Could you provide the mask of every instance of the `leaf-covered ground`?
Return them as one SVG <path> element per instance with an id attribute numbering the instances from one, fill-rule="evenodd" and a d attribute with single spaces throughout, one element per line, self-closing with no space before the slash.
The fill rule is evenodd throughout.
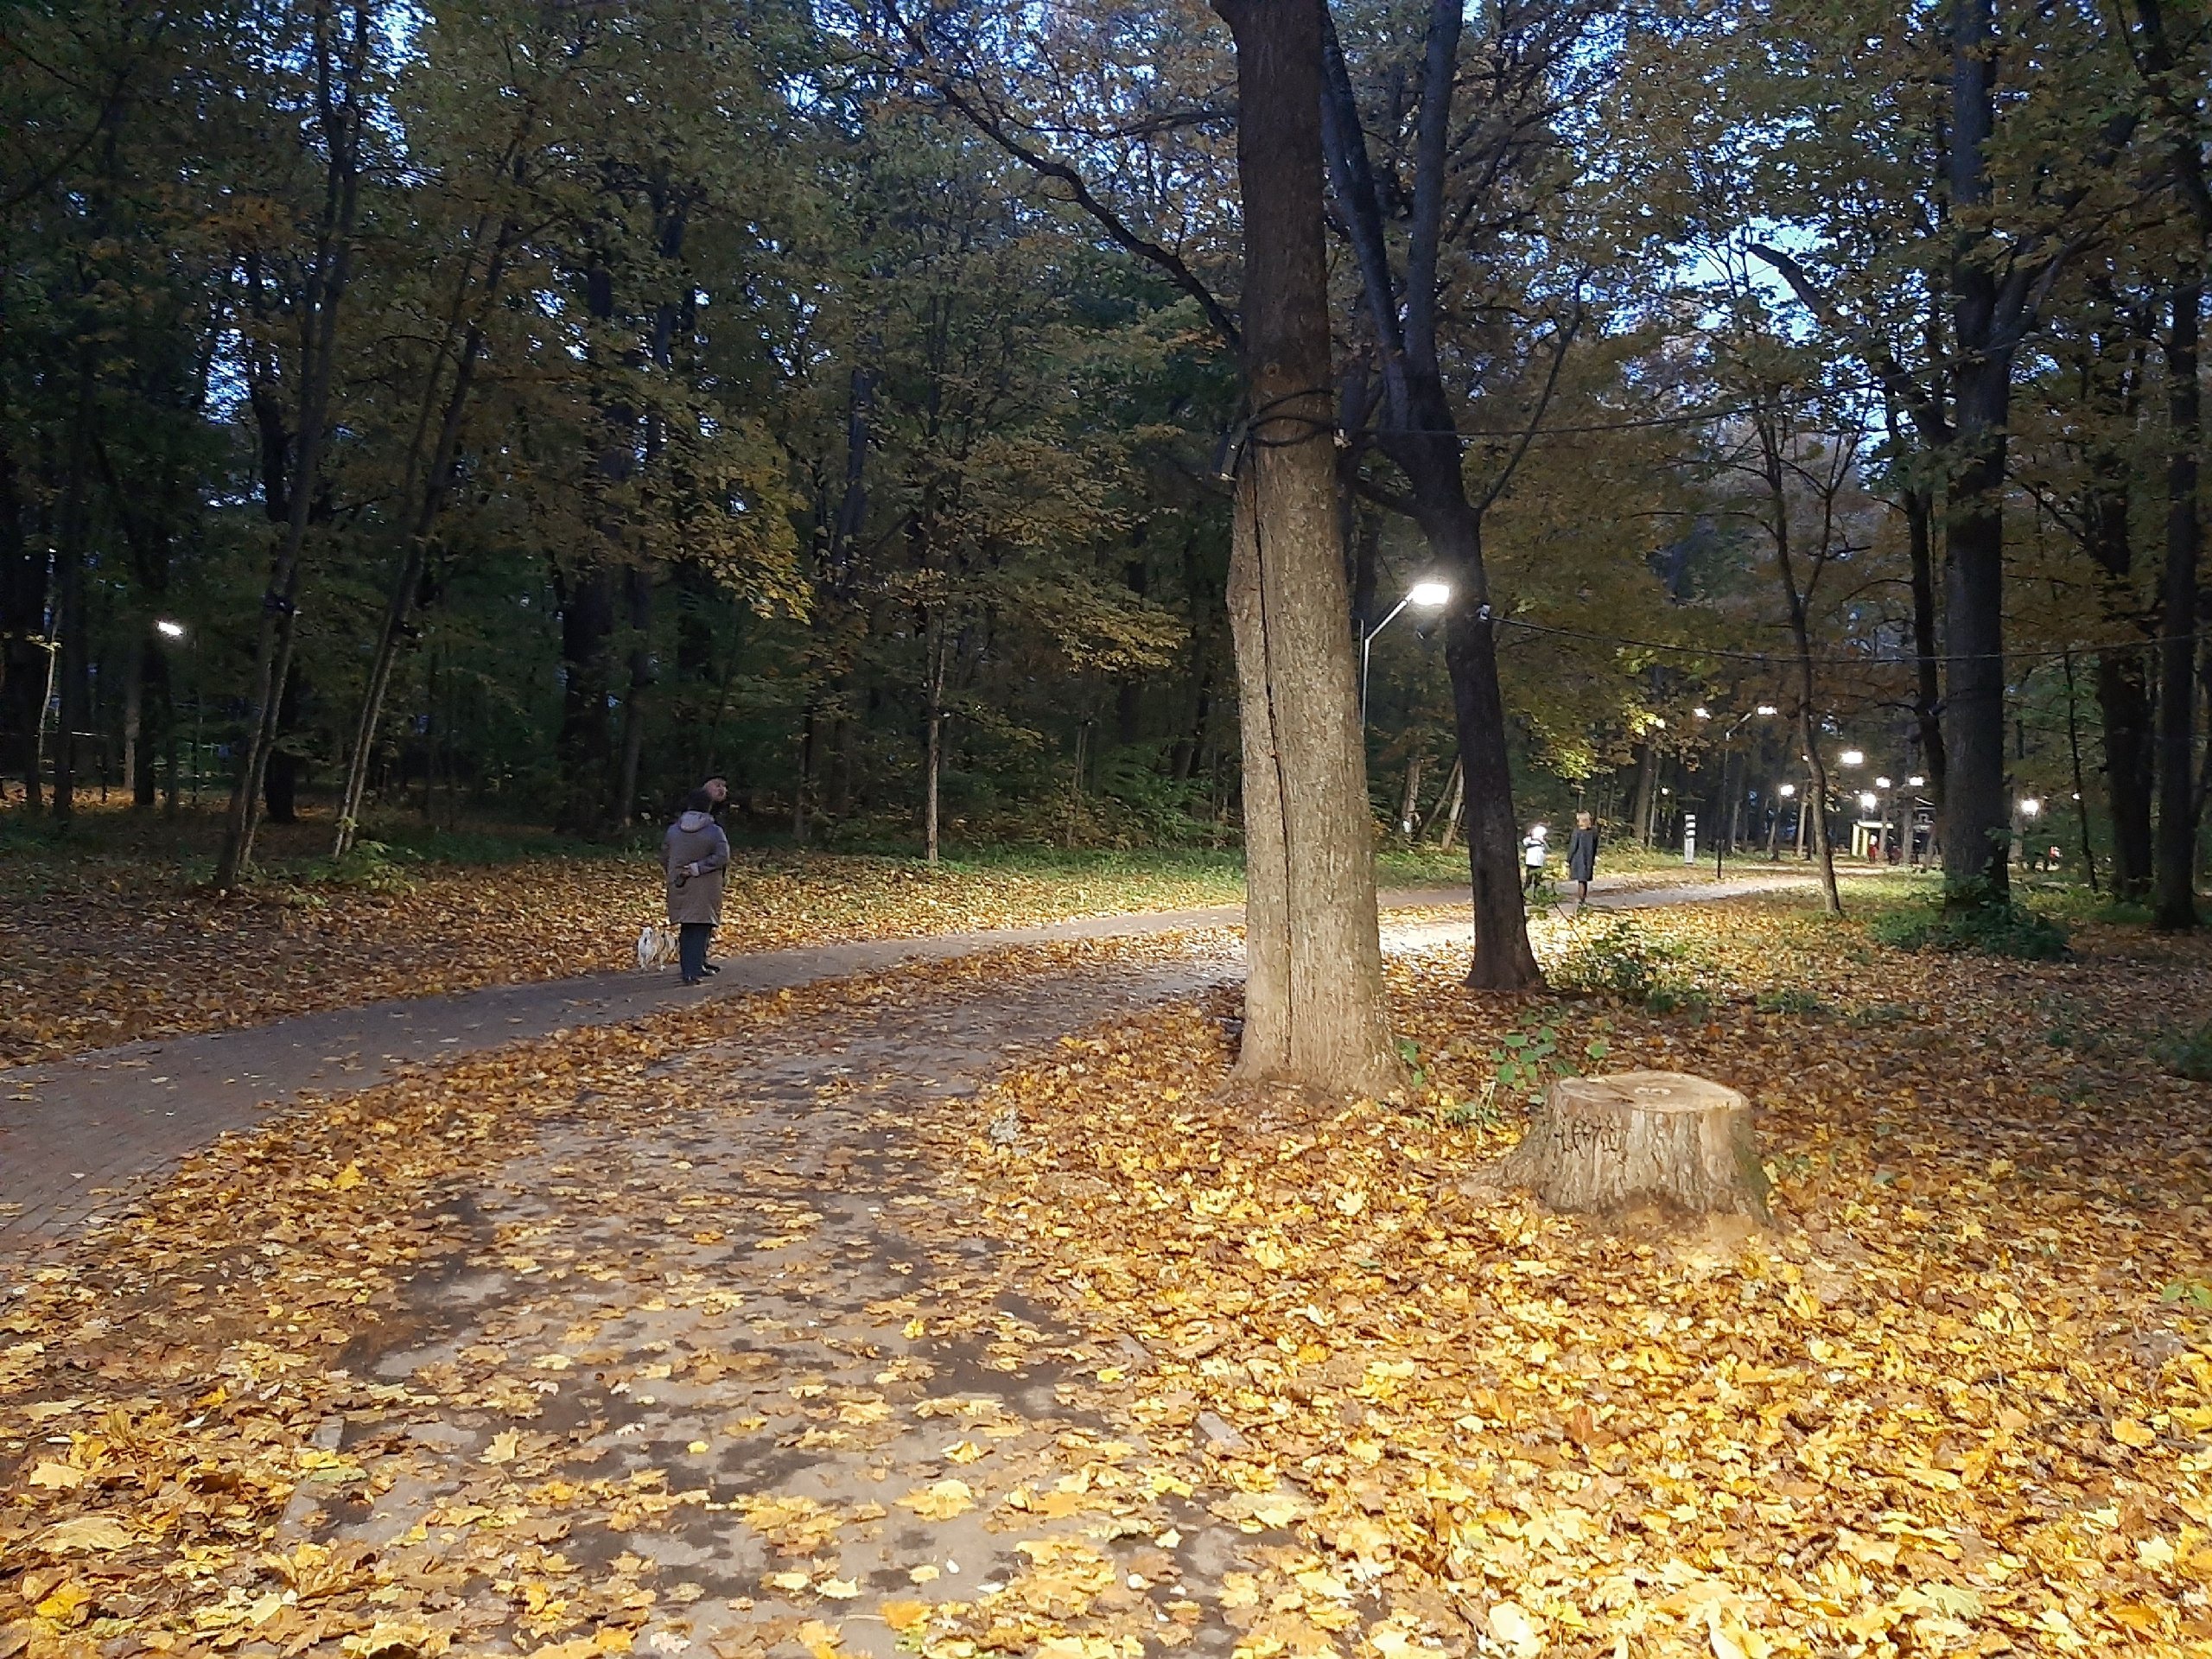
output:
<path id="1" fill-rule="evenodd" d="M 226 899 L 188 886 L 169 868 L 144 857 L 81 854 L 72 857 L 0 855 L 0 1065 L 19 1064 L 145 1038 L 236 1027 L 291 1014 L 619 968 L 632 961 L 639 925 L 661 918 L 658 872 L 649 858 L 554 857 L 479 866 L 407 864 L 378 884 L 273 881 Z M 927 870 L 907 860 L 844 856 L 741 854 L 729 879 L 717 950 L 732 952 L 1033 924 L 1075 917 L 1229 903 L 1241 895 L 1233 868 L 1110 868 L 1076 872 L 1011 868 Z"/>
<path id="2" fill-rule="evenodd" d="M 1029 1241 L 1060 1305 L 1154 1356 L 1121 1382 L 1117 1413 L 1165 1437 L 1212 1412 L 1245 1442 L 1211 1457 L 1217 1479 L 1283 1495 L 1300 1534 L 1249 1607 L 1251 1653 L 1323 1651 L 1348 1610 L 1376 1653 L 1416 1649 L 1713 1653 L 2212 1651 L 2211 1088 L 2163 1075 L 2145 1052 L 2157 1027 L 2212 1007 L 2212 957 L 2203 946 L 2091 931 L 2068 963 L 1904 957 L 1778 904 L 1675 912 L 1648 936 L 1682 949 L 1711 1009 L 1664 1016 L 1603 1001 L 1508 1007 L 1456 988 L 1457 954 L 1400 963 L 1398 1020 L 1422 1050 L 1426 1085 L 1411 1102 L 1334 1110 L 1217 1093 L 1228 1054 L 1220 1009 L 1182 1008 L 1134 1020 L 1005 1085 L 997 1099 L 1034 1127 L 1030 1147 L 979 1154 L 995 1224 Z M 1560 1218 L 1479 1179 L 1523 1120 L 1497 1080 L 1534 1046 L 1580 1058 L 1598 1043 L 1606 1067 L 1684 1070 L 1736 1084 L 1759 1104 L 1778 1222 L 1771 1235 Z"/>
<path id="3" fill-rule="evenodd" d="M 0 1656 L 217 1651 L 392 1658 L 451 1653 L 988 1656 L 1691 1654 L 2212 1651 L 2212 1378 L 2205 1086 L 2167 1077 L 2145 1054 L 2152 1032 L 2212 1002 L 2206 946 L 2093 931 L 2073 962 L 1905 958 L 1781 903 L 1741 903 L 1636 925 L 1688 1007 L 1670 1015 L 1601 999 L 1503 1001 L 1460 991 L 1457 950 L 1402 958 L 1393 972 L 1421 1080 L 1403 1101 L 1351 1105 L 1222 1090 L 1235 1025 L 1226 993 L 1175 994 L 1220 972 L 1217 942 L 1030 951 L 704 1007 L 505 1051 L 308 1110 L 213 1150 L 92 1241 L 0 1278 Z M 1758 1101 L 1778 1219 L 1771 1234 L 1559 1218 L 1483 1180 L 1522 1120 L 1500 1058 L 1599 1045 L 1604 1066 L 1672 1065 L 1738 1083 Z M 1543 942 L 1551 961 L 1583 963 L 1605 921 Z"/>

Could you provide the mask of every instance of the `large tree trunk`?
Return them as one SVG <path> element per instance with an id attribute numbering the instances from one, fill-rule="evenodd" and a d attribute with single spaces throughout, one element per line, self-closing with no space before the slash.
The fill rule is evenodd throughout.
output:
<path id="1" fill-rule="evenodd" d="M 2012 328 L 2000 327 L 2000 292 L 1979 216 L 1991 199 L 1986 147 L 1994 124 L 1996 55 L 1993 0 L 1952 0 L 1950 184 L 1954 211 L 1961 215 L 1959 252 L 1952 263 L 1953 323 L 1959 360 L 1955 386 L 1955 452 L 1957 459 L 1948 493 L 1947 632 L 1950 661 L 1944 734 L 1948 762 L 1942 833 L 1948 903 L 1956 906 L 2009 899 L 2008 822 L 2005 774 L 2005 670 L 2003 657 L 2003 490 L 2012 360 Z"/>
<path id="2" fill-rule="evenodd" d="M 1904 494 L 1908 524 L 1911 601 L 1916 669 L 1914 715 L 1927 791 L 1940 822 L 1946 798 L 1948 756 L 1942 725 L 1942 692 L 1939 670 L 1933 526 L 1935 502 L 1930 490 L 1908 488 Z"/>
<path id="3" fill-rule="evenodd" d="M 562 799 L 557 827 L 576 834 L 596 835 L 606 827 L 613 755 L 607 715 L 607 698 L 612 688 L 612 638 L 614 627 L 613 573 L 603 564 L 593 564 L 561 587 L 564 685 L 558 752 Z"/>
<path id="4" fill-rule="evenodd" d="M 1381 448 L 1410 481 L 1414 516 L 1424 532 L 1437 575 L 1452 585 L 1446 615 L 1446 647 L 1466 789 L 1468 839 L 1476 936 L 1468 984 L 1484 988 L 1516 989 L 1541 986 L 1541 974 L 1528 943 L 1505 725 L 1481 534 L 1483 509 L 1466 493 L 1465 452 L 1439 361 L 1437 308 L 1453 86 L 1465 18 L 1456 0 L 1430 0 L 1411 220 L 1402 284 L 1394 272 L 1367 143 L 1340 49 L 1327 35 L 1324 114 L 1332 177 L 1353 245 L 1389 392 Z"/>
<path id="5" fill-rule="evenodd" d="M 66 480 L 55 551 L 56 629 L 59 635 L 60 709 L 54 753 L 52 810 L 56 819 L 67 822 L 73 815 L 79 764 L 79 739 L 87 724 L 90 652 L 90 622 L 84 570 L 90 536 L 88 486 L 91 467 L 95 378 L 93 352 L 89 343 L 82 349 Z"/>
<path id="6" fill-rule="evenodd" d="M 251 866 L 268 764 L 278 723 L 278 699 L 291 666 L 303 551 L 314 504 L 335 365 L 337 322 L 350 271 L 361 170 L 359 145 L 365 118 L 365 76 L 374 21 L 366 4 L 356 0 L 341 63 L 329 13 L 317 11 L 314 44 L 327 153 L 323 213 L 299 307 L 297 417 L 289 476 L 289 510 L 264 591 L 244 748 L 234 780 L 213 885 L 226 892 L 236 887 Z"/>
<path id="7" fill-rule="evenodd" d="M 1357 714 L 1356 674 L 1338 524 L 1319 136 L 1323 0 L 1215 0 L 1236 41 L 1239 100 L 1238 158 L 1245 238 L 1244 359 L 1253 428 L 1237 493 L 1230 597 L 1243 727 L 1248 874 L 1246 1020 L 1240 1077 L 1297 1082 L 1330 1093 L 1384 1091 L 1402 1080 L 1385 1019 L 1375 887 L 1373 837 Z"/>
<path id="8" fill-rule="evenodd" d="M 645 740 L 649 691 L 655 679 L 650 647 L 653 578 L 652 571 L 632 564 L 624 572 L 630 641 L 627 687 L 624 696 L 620 754 L 613 819 L 617 826 L 626 829 L 634 823 Z"/>
<path id="9" fill-rule="evenodd" d="M 46 634 L 49 559 L 42 542 L 24 533 L 22 501 L 15 458 L 0 439 L 0 763 L 8 766 L 24 784 L 26 805 L 34 813 L 42 806 L 43 784 L 36 758 L 49 668 Z"/>
<path id="10" fill-rule="evenodd" d="M 2153 772 L 2152 713 L 2146 647 L 2101 652 L 2095 664 L 2095 688 L 2106 762 L 2107 802 L 2113 827 L 2113 893 L 2122 902 L 2142 902 L 2149 894 L 2152 874 L 2152 808 Z M 2130 526 L 2128 481 L 2124 461 L 2113 455 L 2092 460 L 2095 480 L 2084 494 L 2082 510 L 2085 548 L 2100 570 L 2101 614 L 2106 633 L 2141 629 L 2143 620 L 2133 583 L 2133 549 Z"/>
<path id="11" fill-rule="evenodd" d="M 2196 818 L 2194 777 L 2195 658 L 2201 535 L 2198 494 L 2201 428 L 2198 346 L 2202 289 L 2186 285 L 2175 292 L 2167 353 L 2170 419 L 2166 551 L 2163 578 L 2158 741 L 2158 819 L 2155 851 L 2154 922 L 2163 931 L 2194 929 L 2197 922 L 2194 890 Z"/>

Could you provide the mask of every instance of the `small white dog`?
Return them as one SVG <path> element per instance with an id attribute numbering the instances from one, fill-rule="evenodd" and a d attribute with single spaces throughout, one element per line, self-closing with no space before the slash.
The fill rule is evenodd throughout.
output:
<path id="1" fill-rule="evenodd" d="M 636 945 L 636 961 L 639 971 L 650 971 L 668 966 L 677 960 L 678 953 L 678 934 L 675 927 L 648 924 L 642 927 Z"/>

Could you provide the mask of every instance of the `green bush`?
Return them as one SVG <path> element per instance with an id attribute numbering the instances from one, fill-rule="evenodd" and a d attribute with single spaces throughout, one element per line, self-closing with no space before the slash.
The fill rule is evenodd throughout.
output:
<path id="1" fill-rule="evenodd" d="M 1814 993 L 1797 988 L 1761 992 L 1755 996 L 1754 1006 L 1759 1013 L 1802 1016 L 1818 1015 L 1827 1011 L 1827 1005 Z"/>
<path id="2" fill-rule="evenodd" d="M 1616 915 L 1595 923 L 1578 923 L 1547 976 L 1556 989 L 1617 995 L 1643 1003 L 1678 979 L 1687 954 L 1680 945 L 1661 937 L 1635 918 Z"/>
<path id="3" fill-rule="evenodd" d="M 2212 1020 L 2208 1020 L 2192 1031 L 2168 1032 L 2153 1045 L 2153 1054 L 2165 1069 L 2175 1075 L 2197 1082 L 2212 1082 Z"/>
<path id="4" fill-rule="evenodd" d="M 1877 918 L 1868 930 L 1878 942 L 1908 952 L 1930 950 L 1952 953 L 1972 953 L 2025 960 L 2050 960 L 2063 957 L 2068 951 L 2068 934 L 2063 924 L 2014 904 L 1984 900 L 1955 911 L 1938 905 L 1912 906 Z"/>
<path id="5" fill-rule="evenodd" d="M 355 842 L 345 855 L 315 861 L 306 870 L 307 880 L 317 885 L 358 888 L 375 892 L 393 893 L 407 891 L 415 884 L 402 865 L 416 860 L 414 855 L 381 841 L 362 840 Z"/>

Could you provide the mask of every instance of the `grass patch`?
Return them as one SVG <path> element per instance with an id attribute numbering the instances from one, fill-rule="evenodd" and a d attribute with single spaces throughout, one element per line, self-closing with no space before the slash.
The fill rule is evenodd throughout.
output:
<path id="1" fill-rule="evenodd" d="M 1985 901 L 1952 911 L 1938 901 L 1904 906 L 1872 918 L 1867 931 L 1876 941 L 1900 950 L 1976 954 L 2024 960 L 2053 960 L 2068 954 L 2068 931 L 2062 922 L 2016 904 Z"/>
<path id="2" fill-rule="evenodd" d="M 2212 1082 L 2212 1020 L 2208 1020 L 2191 1030 L 2171 1030 L 2160 1036 L 2152 1046 L 2153 1055 L 2168 1072 L 2196 1082 Z"/>

